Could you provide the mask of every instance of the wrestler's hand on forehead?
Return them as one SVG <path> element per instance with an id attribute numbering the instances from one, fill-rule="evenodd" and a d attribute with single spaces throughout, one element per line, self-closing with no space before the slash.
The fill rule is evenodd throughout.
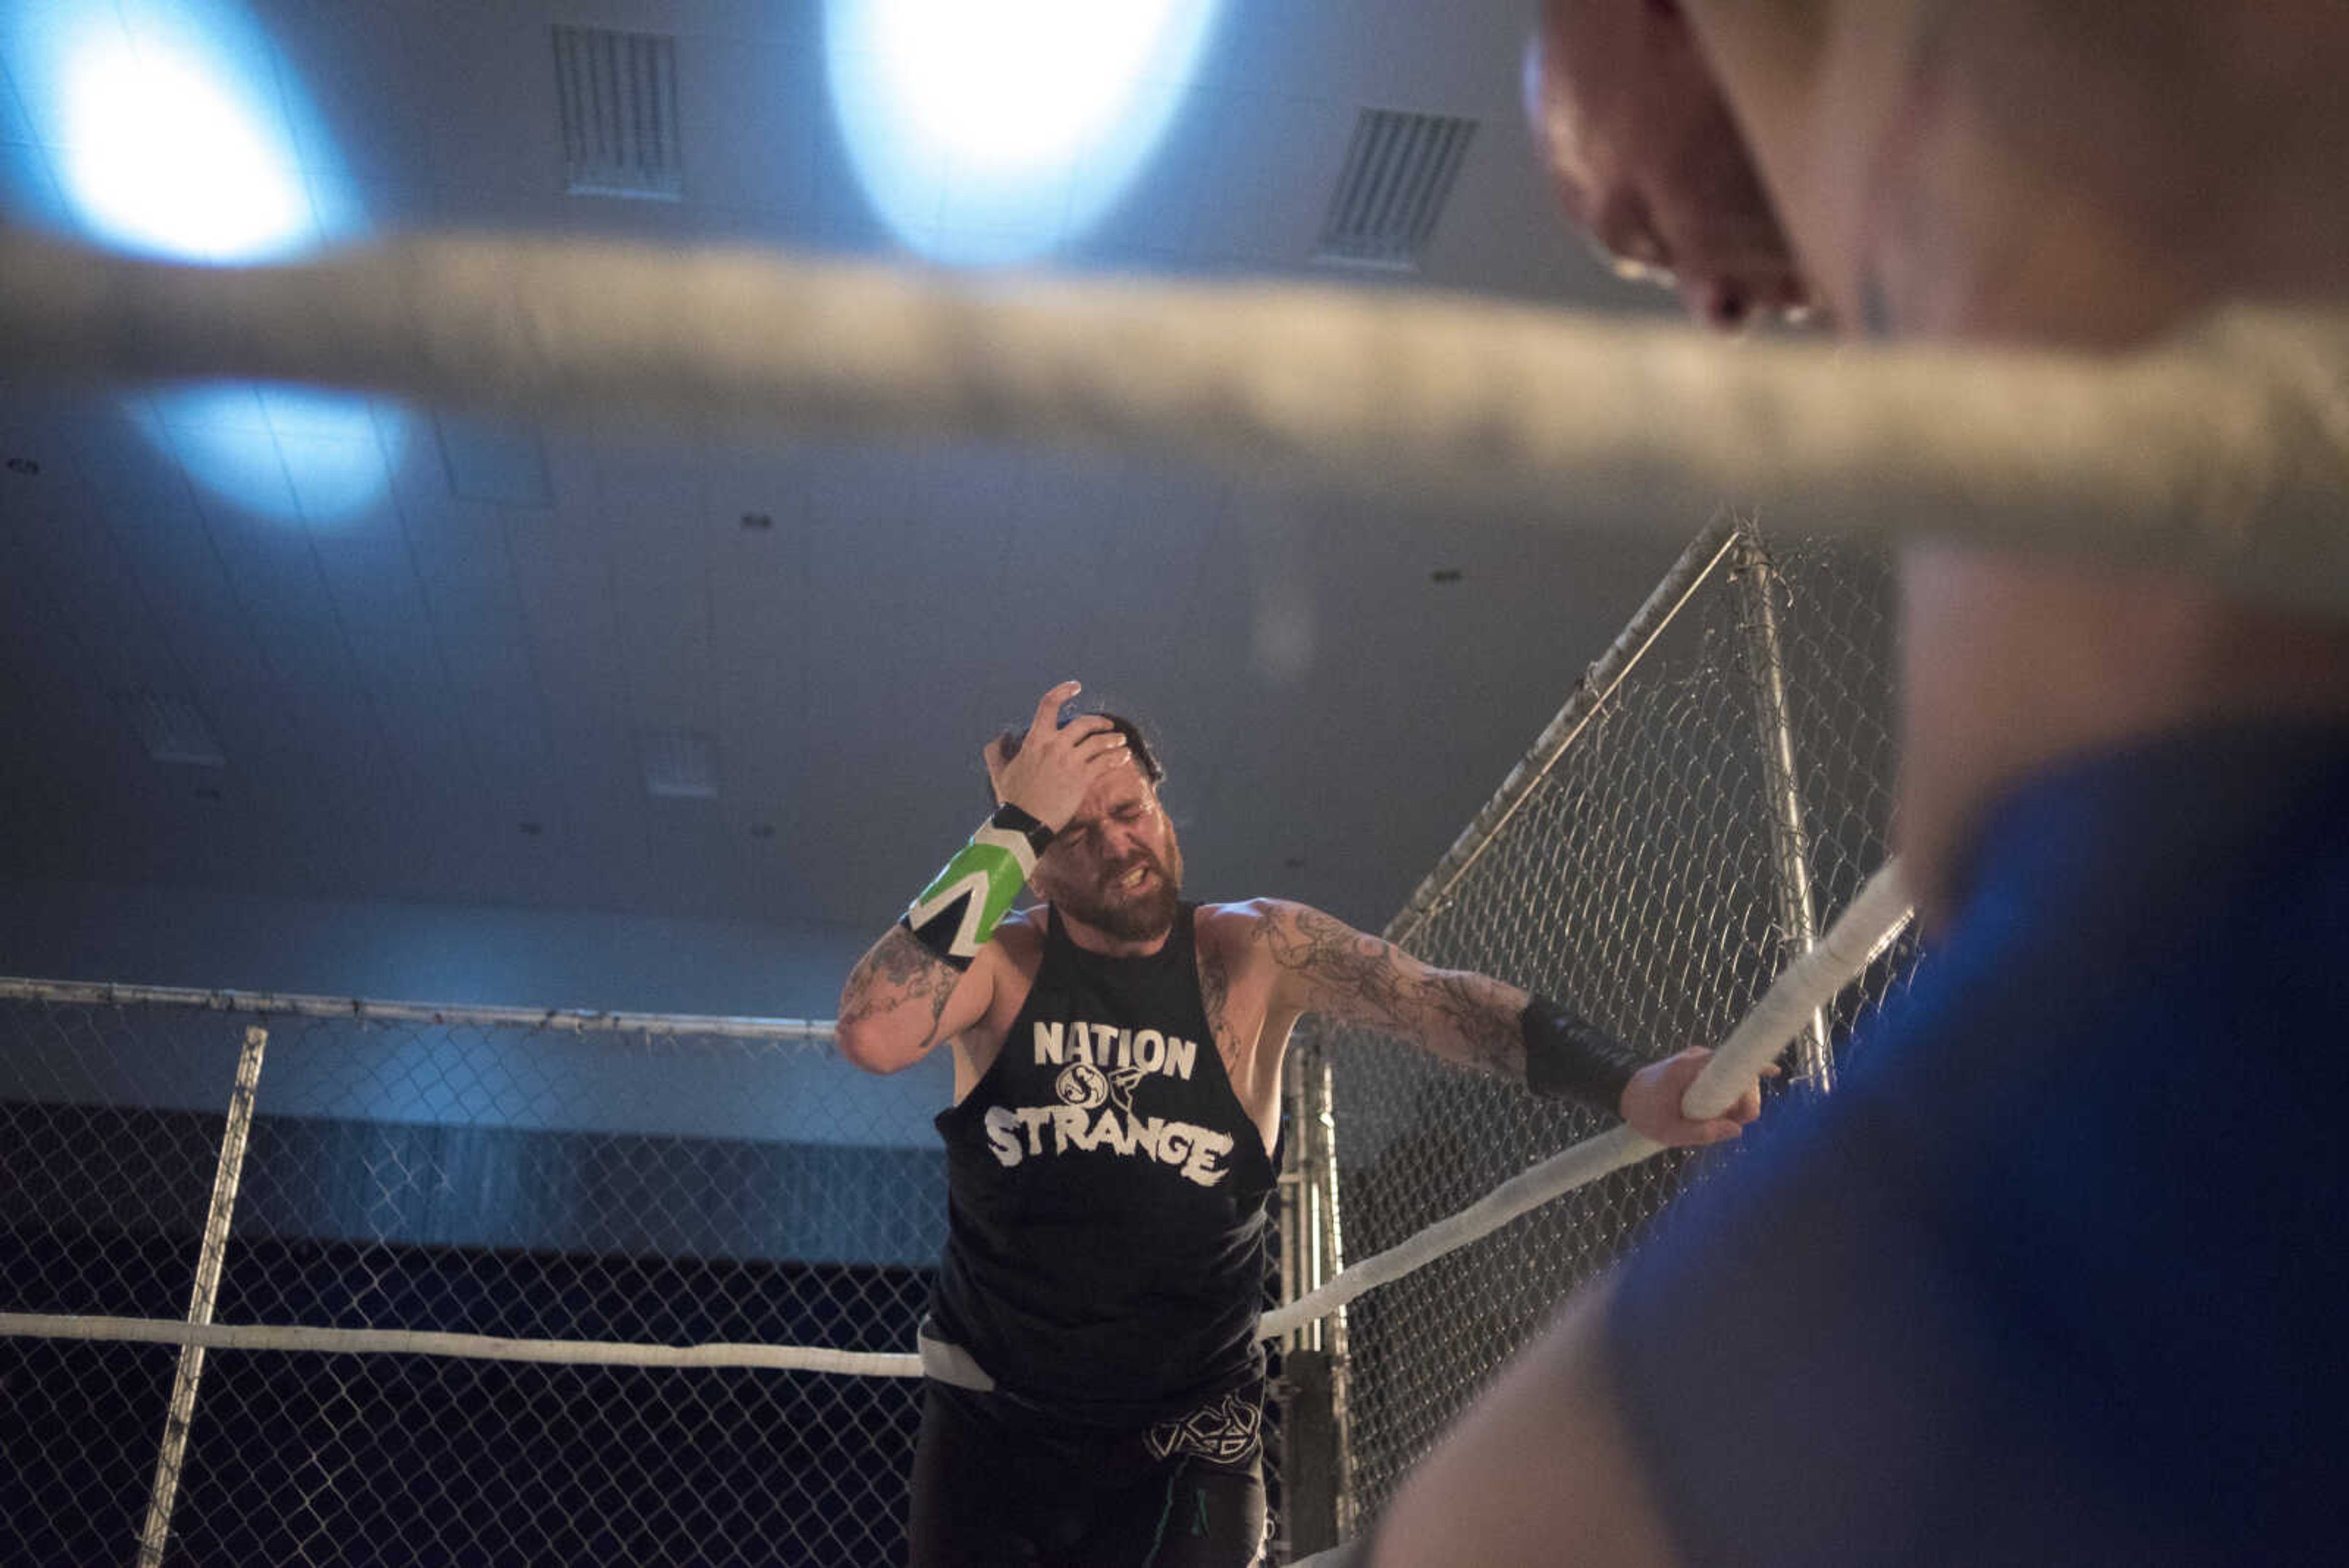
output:
<path id="1" fill-rule="evenodd" d="M 1066 826 L 1100 774 L 1126 755 L 1127 742 L 1105 716 L 1081 714 L 1063 724 L 1059 720 L 1060 710 L 1081 691 L 1081 683 L 1071 680 L 1057 684 L 1043 694 L 1015 755 L 1006 758 L 1002 737 L 988 742 L 982 754 L 999 801 L 1019 807 L 1055 832 Z"/>

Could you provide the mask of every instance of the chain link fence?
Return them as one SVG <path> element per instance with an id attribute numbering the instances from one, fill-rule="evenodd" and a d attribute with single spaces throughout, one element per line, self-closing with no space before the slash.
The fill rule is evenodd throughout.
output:
<path id="1" fill-rule="evenodd" d="M 0 1313 L 468 1334 L 590 1345 L 737 1344 L 901 1354 L 912 1346 L 944 1229 L 944 1165 L 924 1102 L 840 1062 L 820 1026 L 407 1008 L 0 982 Z M 409 1352 L 212 1350 L 56 1334 L 0 1336 L 0 1563 L 803 1564 L 851 1568 L 900 1562 L 919 1380 L 808 1372 L 516 1362 Z M 1891 771 L 1889 570 L 1854 547 L 1762 536 L 1724 518 L 1699 539 L 1387 934 L 1422 956 L 1553 993 L 1655 1053 L 1720 1040 L 1884 858 Z M 1287 1560 L 1284 1475 L 1315 1523 L 1307 1551 L 1371 1518 L 1464 1405 L 1575 1287 L 1610 1262 L 1671 1197 L 1733 1152 L 1663 1157 L 1585 1187 L 1291 1337 L 1270 1433 L 1277 1561 Z M 1451 1214 L 1600 1125 L 1377 1038 L 1316 1033 L 1297 1067 L 1279 1275 L 1299 1291 Z M 1786 1093 L 1821 1092 L 1856 1023 L 1899 983 L 1915 952 L 1904 939 L 1816 1020 Z"/>
<path id="2" fill-rule="evenodd" d="M 509 1339 L 910 1351 L 944 1231 L 944 1167 L 922 1100 L 850 1068 L 817 1026 L 682 1020 L 623 1030 L 562 1015 L 289 1015 L 28 983 L 0 1002 L 0 1313 L 472 1334 Z M 903 1561 L 905 1481 L 918 1417 L 919 1380 L 793 1371 L 529 1364 L 417 1354 L 212 1349 L 51 1336 L 0 1336 L 0 1563 L 564 1563 L 868 1565 Z M 239 1067 L 258 1068 L 239 1162 Z"/>
<path id="3" fill-rule="evenodd" d="M 1887 560 L 1849 545 L 1771 538 L 1724 516 L 1702 535 L 1386 934 L 1431 963 L 1479 971 L 1559 998 L 1653 1054 L 1721 1040 L 1885 858 L 1892 772 L 1890 573 Z M 1573 1289 L 1609 1265 L 1686 1183 L 1735 1154 L 1673 1153 L 1603 1179 L 1353 1303 L 1337 1332 L 1340 1534 L 1383 1508 L 1410 1468 Z M 1327 1081 L 1335 1169 L 1302 1179 L 1328 1185 L 1326 1219 L 1349 1261 L 1381 1251 L 1603 1126 L 1589 1113 L 1558 1108 L 1379 1037 L 1333 1032 L 1316 1035 L 1305 1082 Z M 1916 951 L 1905 937 L 1813 1023 L 1778 1093 L 1824 1093 L 1855 1023 L 1899 983 Z"/>

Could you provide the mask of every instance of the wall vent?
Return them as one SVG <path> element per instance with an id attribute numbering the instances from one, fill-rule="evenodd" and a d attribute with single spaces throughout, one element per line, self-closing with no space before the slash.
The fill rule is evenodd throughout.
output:
<path id="1" fill-rule="evenodd" d="M 678 150 L 676 43 L 674 36 L 558 25 L 553 31 L 569 193 L 674 201 L 681 199 L 683 185 Z"/>
<path id="2" fill-rule="evenodd" d="M 646 786 L 650 796 L 660 799 L 714 799 L 719 794 L 714 745 L 709 737 L 699 732 L 682 731 L 644 731 L 639 739 Z"/>
<path id="3" fill-rule="evenodd" d="M 1361 113 L 1313 256 L 1319 262 L 1385 270 L 1415 271 L 1437 225 L 1478 125 L 1475 119 L 1366 109 Z"/>
<path id="4" fill-rule="evenodd" d="M 116 692 L 116 699 L 150 759 L 158 763 L 186 764 L 218 769 L 225 766 L 225 757 L 200 710 L 191 699 L 139 690 Z"/>

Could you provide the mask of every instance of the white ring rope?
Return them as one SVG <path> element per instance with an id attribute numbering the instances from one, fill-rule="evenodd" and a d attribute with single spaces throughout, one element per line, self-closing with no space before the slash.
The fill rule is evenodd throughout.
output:
<path id="1" fill-rule="evenodd" d="M 133 1342 L 227 1349 L 418 1354 L 471 1359 L 647 1367 L 748 1367 L 905 1377 L 922 1375 L 916 1355 L 843 1352 L 815 1347 L 714 1344 L 690 1346 L 574 1341 L 521 1340 L 463 1334 L 206 1324 L 98 1316 L 0 1314 L 0 1336 Z M 1735 1102 L 1819 1010 L 1878 957 L 1905 927 L 1912 911 L 1895 861 L 1878 872 L 1814 948 L 1788 966 L 1717 1051 L 1682 1101 L 1692 1117 L 1711 1117 Z M 1475 1205 L 1337 1274 L 1315 1291 L 1260 1318 L 1257 1338 L 1276 1338 L 1483 1236 L 1562 1193 L 1660 1152 L 1662 1147 L 1620 1126 L 1567 1149 L 1505 1183 Z"/>
<path id="2" fill-rule="evenodd" d="M 335 1329 L 305 1326 L 200 1324 L 178 1321 L 66 1314 L 0 1314 L 0 1337 L 35 1337 L 200 1346 L 213 1349 L 423 1355 L 474 1360 L 647 1367 L 759 1368 L 885 1376 L 920 1376 L 920 1359 L 913 1355 L 847 1352 L 814 1347 L 711 1343 L 694 1346 L 559 1340 L 528 1340 L 453 1333 Z"/>
<path id="3" fill-rule="evenodd" d="M 340 384 L 493 410 L 645 421 L 713 434 L 826 433 L 1013 440 L 1107 448 L 1429 508 L 1491 504 L 1563 527 L 1610 514 L 1622 525 L 1672 529 L 1725 499 L 1789 512 L 1821 532 L 1956 535 L 2183 564 L 2276 602 L 2348 612 L 2349 317 L 2236 310 L 2168 347 L 2113 360 L 1709 338 L 1693 331 L 1450 298 L 1287 286 L 988 280 L 742 251 L 668 251 L 571 241 L 419 237 L 287 265 L 234 270 L 144 261 L 22 234 L 0 240 L 0 376 L 20 389 L 197 374 Z"/>

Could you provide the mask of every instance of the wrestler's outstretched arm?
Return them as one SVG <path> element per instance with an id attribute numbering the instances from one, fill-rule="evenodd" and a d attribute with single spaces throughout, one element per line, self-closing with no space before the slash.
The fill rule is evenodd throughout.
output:
<path id="1" fill-rule="evenodd" d="M 1526 1085 L 1537 1093 L 1571 1097 L 1623 1118 L 1634 1130 L 1668 1146 L 1715 1143 L 1734 1137 L 1761 1109 L 1758 1087 L 1720 1117 L 1693 1121 L 1681 1115 L 1681 1101 L 1711 1053 L 1696 1047 L 1649 1063 L 1561 1004 L 1474 972 L 1434 969 L 1396 947 L 1302 904 L 1271 899 L 1259 901 L 1258 943 L 1275 968 L 1272 1005 L 1284 1017 L 1309 1012 L 1402 1037 L 1444 1059 Z"/>

